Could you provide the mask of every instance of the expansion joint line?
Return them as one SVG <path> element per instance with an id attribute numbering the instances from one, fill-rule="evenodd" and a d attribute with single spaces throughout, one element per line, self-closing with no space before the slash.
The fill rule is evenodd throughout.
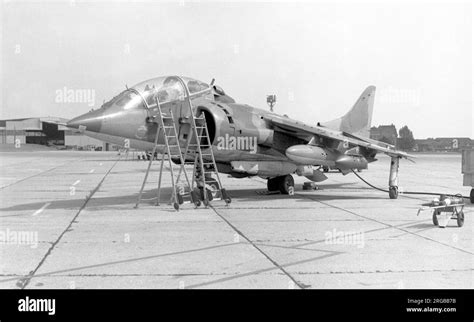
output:
<path id="1" fill-rule="evenodd" d="M 225 222 L 239 235 L 242 237 L 259 252 L 266 258 L 277 268 L 291 280 L 298 288 L 303 289 L 305 288 L 305 286 L 297 281 L 294 277 L 279 264 L 260 248 L 249 238 L 235 226 L 215 209 L 211 204 L 210 208 Z"/>
<path id="2" fill-rule="evenodd" d="M 341 207 L 335 206 L 325 202 L 307 196 L 306 198 L 310 200 L 315 201 L 322 204 L 345 212 L 358 217 L 383 225 L 387 227 L 402 231 L 406 233 L 426 240 L 457 250 L 468 254 L 473 255 L 473 252 L 445 243 L 439 241 L 426 236 L 421 235 L 403 228 L 398 227 L 381 221 L 376 219 L 361 215 L 354 212 Z"/>
<path id="3" fill-rule="evenodd" d="M 0 187 L 0 190 L 2 190 L 11 186 L 15 185 L 19 183 L 27 180 L 44 174 L 52 171 L 72 162 L 76 162 L 82 160 L 82 159 L 76 160 L 78 159 L 71 159 L 66 162 L 51 168 L 46 170 L 21 179 L 12 183 L 8 184 L 4 186 Z"/>
<path id="4" fill-rule="evenodd" d="M 19 288 L 24 289 L 29 284 L 31 280 L 39 269 L 43 264 L 52 251 L 61 240 L 64 235 L 69 231 L 71 227 L 78 217 L 82 211 L 98 190 L 109 174 L 118 162 L 122 157 L 121 155 L 106 173 L 98 184 L 90 193 L 87 197 L 85 201 L 78 211 L 74 216 L 67 226 L 58 237 L 54 243 L 50 247 L 46 253 L 33 271 L 32 271 L 26 276 L 20 279 L 16 284 Z"/>

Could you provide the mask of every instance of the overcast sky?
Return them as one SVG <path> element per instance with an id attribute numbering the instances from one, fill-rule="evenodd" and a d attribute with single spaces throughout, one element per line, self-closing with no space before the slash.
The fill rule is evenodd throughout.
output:
<path id="1" fill-rule="evenodd" d="M 58 2 L 4 1 L 1 9 L 2 45 L 2 94 L 0 119 L 37 116 L 56 116 L 71 118 L 92 109 L 87 102 L 64 103 L 58 100 L 58 94 L 65 89 L 94 91 L 96 108 L 123 89 L 126 84 L 131 85 L 152 77 L 171 74 L 185 75 L 208 82 L 213 78 L 236 101 L 267 109 L 266 94 L 277 94 L 276 111 L 312 124 L 339 117 L 349 109 L 367 85 L 377 85 L 373 125 L 394 123 L 398 128 L 407 124 L 417 138 L 451 136 L 474 138 L 472 63 L 473 50 L 472 5 L 470 1 L 451 1 L 430 3 L 425 1 L 348 2 L 344 1 L 310 2 L 241 2 L 221 3 L 204 1 L 152 2 L 121 1 L 115 2 Z"/>

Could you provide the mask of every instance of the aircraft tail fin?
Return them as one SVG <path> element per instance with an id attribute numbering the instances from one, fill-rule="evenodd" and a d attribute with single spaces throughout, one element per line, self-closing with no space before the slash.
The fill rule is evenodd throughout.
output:
<path id="1" fill-rule="evenodd" d="M 368 86 L 362 93 L 350 111 L 343 116 L 339 118 L 322 124 L 322 125 L 332 129 L 359 135 L 365 137 L 369 138 L 372 118 L 376 86 Z"/>

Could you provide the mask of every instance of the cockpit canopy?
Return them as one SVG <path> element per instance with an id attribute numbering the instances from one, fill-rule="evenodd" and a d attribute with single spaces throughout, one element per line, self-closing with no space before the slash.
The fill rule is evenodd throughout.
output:
<path id="1" fill-rule="evenodd" d="M 155 97 L 157 97 L 160 104 L 161 104 L 177 100 L 184 100 L 187 92 L 191 96 L 199 94 L 203 94 L 210 91 L 211 87 L 206 83 L 187 77 L 165 76 L 148 80 L 131 87 L 140 93 L 150 106 L 155 104 Z"/>
<path id="2" fill-rule="evenodd" d="M 115 104 L 125 110 L 133 108 L 146 108 L 143 100 L 145 100 L 149 108 L 156 105 L 156 99 L 158 99 L 160 105 L 174 101 L 183 101 L 188 93 L 190 97 L 203 95 L 211 93 L 211 86 L 198 80 L 186 77 L 172 76 L 163 76 L 144 81 L 124 91 L 102 106 L 105 107 Z"/>

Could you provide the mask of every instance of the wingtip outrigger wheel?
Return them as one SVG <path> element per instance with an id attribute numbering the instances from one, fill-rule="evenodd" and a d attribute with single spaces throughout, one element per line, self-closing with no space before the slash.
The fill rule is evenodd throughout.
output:
<path id="1" fill-rule="evenodd" d="M 390 186 L 389 189 L 389 195 L 390 199 L 397 199 L 398 197 L 398 187 L 396 186 Z"/>
<path id="2" fill-rule="evenodd" d="M 390 169 L 389 182 L 389 195 L 390 199 L 397 199 L 398 197 L 398 177 L 399 163 L 400 157 L 398 156 L 392 156 L 391 159 Z"/>

